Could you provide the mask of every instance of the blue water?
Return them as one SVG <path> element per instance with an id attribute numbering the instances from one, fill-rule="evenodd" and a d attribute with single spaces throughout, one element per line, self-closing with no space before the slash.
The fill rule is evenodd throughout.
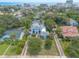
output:
<path id="1" fill-rule="evenodd" d="M 21 2 L 0 2 L 0 5 L 6 6 L 9 5 L 15 5 L 20 4 L 20 5 L 24 3 Z M 34 5 L 38 5 L 42 3 L 34 3 L 30 2 L 29 4 Z M 52 2 L 48 3 L 45 4 L 51 5 L 56 3 L 50 3 Z M 25 3 L 27 3 L 26 1 Z"/>
<path id="2" fill-rule="evenodd" d="M 0 5 L 14 5 L 21 4 L 19 2 L 0 2 Z"/>

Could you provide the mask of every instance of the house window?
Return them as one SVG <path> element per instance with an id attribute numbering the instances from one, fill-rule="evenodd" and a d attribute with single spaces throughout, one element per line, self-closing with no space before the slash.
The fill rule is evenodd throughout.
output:
<path id="1" fill-rule="evenodd" d="M 39 35 L 41 33 L 40 29 L 39 31 Z"/>
<path id="2" fill-rule="evenodd" d="M 35 30 L 33 28 L 33 33 L 35 33 Z"/>

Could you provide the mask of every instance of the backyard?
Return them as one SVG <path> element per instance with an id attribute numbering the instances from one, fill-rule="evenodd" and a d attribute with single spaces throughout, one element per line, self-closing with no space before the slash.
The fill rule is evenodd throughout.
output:
<path id="1" fill-rule="evenodd" d="M 16 41 L 13 41 L 13 40 L 6 40 L 7 41 L 1 42 L 1 44 L 0 44 L 0 55 L 3 55 L 3 54 L 8 56 L 13 56 L 13 55 L 20 55 L 27 39 L 26 39 L 26 36 L 24 36 L 22 40 L 16 40 Z M 6 50 L 8 50 L 6 51 Z M 9 47 L 9 48 L 8 47 Z M 8 48 L 8 49 L 7 49 Z M 6 52 L 6 53 L 5 52 Z M 5 53 L 5 54 L 4 53 Z"/>
<path id="2" fill-rule="evenodd" d="M 36 56 L 40 55 L 45 56 L 50 56 L 48 55 L 53 56 L 59 56 L 59 53 L 57 48 L 55 44 L 55 41 L 50 39 L 44 39 L 32 37 L 31 36 L 28 42 L 28 47 L 27 52 L 28 50 L 27 55 L 38 55 Z M 37 42 L 38 42 L 38 43 L 37 44 Z M 39 44 L 39 42 L 40 42 L 40 43 Z M 39 46 L 39 47 L 38 48 L 38 46 Z M 31 51 L 31 52 L 30 53 L 30 51 Z"/>
<path id="3" fill-rule="evenodd" d="M 59 53 L 55 44 L 55 42 L 56 41 L 52 40 L 51 39 L 52 43 L 51 49 L 47 50 L 44 48 L 45 41 L 43 41 L 42 49 L 40 53 L 38 54 L 42 55 L 46 55 L 55 56 L 59 56 Z"/>

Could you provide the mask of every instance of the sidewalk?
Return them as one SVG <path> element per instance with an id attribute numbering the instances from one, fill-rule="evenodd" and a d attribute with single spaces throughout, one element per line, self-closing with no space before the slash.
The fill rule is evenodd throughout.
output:
<path id="1" fill-rule="evenodd" d="M 56 47 L 57 46 L 61 59 L 63 57 L 66 57 L 63 50 L 59 40 L 56 33 L 54 33 L 54 39 L 56 43 Z"/>
<path id="2" fill-rule="evenodd" d="M 21 56 L 26 56 L 28 45 L 27 46 L 28 39 L 25 43 L 25 45 L 22 51 Z"/>

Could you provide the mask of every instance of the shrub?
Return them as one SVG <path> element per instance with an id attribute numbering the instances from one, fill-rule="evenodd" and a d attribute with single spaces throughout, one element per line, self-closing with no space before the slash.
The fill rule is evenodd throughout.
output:
<path id="1" fill-rule="evenodd" d="M 42 42 L 41 39 L 33 37 L 29 39 L 28 44 L 28 53 L 31 55 L 35 55 L 39 54 L 39 53 L 41 50 L 41 46 Z"/>
<path id="2" fill-rule="evenodd" d="M 17 47 L 15 51 L 16 51 L 16 54 L 20 54 L 22 52 L 22 48 L 21 47 Z"/>
<path id="3" fill-rule="evenodd" d="M 45 41 L 45 46 L 43 47 L 47 50 L 51 49 L 52 44 L 52 40 L 49 39 Z"/>
<path id="4" fill-rule="evenodd" d="M 65 52 L 68 57 L 70 57 L 79 58 L 79 40 L 75 40 L 71 41 L 71 43 L 66 49 L 65 47 Z"/>
<path id="5" fill-rule="evenodd" d="M 17 45 L 19 47 L 23 48 L 24 47 L 25 41 L 19 41 Z"/>
<path id="6" fill-rule="evenodd" d="M 17 45 L 18 41 L 18 40 L 14 41 L 10 41 L 12 46 L 13 46 Z"/>

